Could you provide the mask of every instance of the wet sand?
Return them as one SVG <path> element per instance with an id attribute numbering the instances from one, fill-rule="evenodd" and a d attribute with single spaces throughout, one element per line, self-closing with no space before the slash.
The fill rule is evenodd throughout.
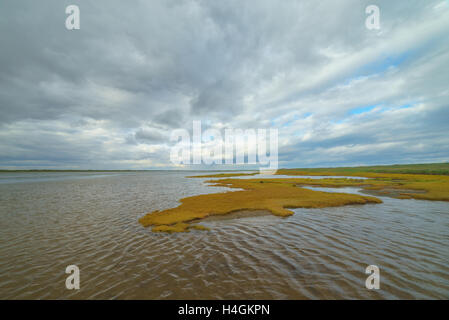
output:
<path id="1" fill-rule="evenodd" d="M 266 216 L 272 216 L 271 212 L 267 210 L 240 210 L 238 211 L 230 212 L 230 213 L 222 215 L 214 215 L 201 219 L 197 219 L 190 222 L 193 223 L 197 223 L 215 221 L 220 221 L 237 219 L 248 218 L 254 218 Z"/>

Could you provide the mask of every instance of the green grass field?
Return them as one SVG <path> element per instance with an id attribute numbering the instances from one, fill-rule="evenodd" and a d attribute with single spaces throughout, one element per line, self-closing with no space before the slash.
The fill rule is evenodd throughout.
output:
<path id="1" fill-rule="evenodd" d="M 348 167 L 324 168 L 286 169 L 281 169 L 284 173 L 288 174 L 288 171 L 291 170 L 307 172 L 314 173 L 327 172 L 331 171 L 335 173 L 341 173 L 342 175 L 350 173 L 364 172 L 383 173 L 391 173 L 414 174 L 421 174 L 444 175 L 449 175 L 449 163 L 433 163 L 429 164 L 416 164 L 396 165 L 374 166 Z"/>

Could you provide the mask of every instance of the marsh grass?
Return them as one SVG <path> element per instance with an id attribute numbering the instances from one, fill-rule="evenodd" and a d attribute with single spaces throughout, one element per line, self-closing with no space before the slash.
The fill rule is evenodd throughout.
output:
<path id="1" fill-rule="evenodd" d="M 449 201 L 449 168 L 449 164 L 430 164 L 426 165 L 410 165 L 340 168 L 300 169 L 279 169 L 276 175 L 343 176 L 363 177 L 368 179 L 329 178 L 317 179 L 304 178 L 238 179 L 229 179 L 232 177 L 254 175 L 258 173 L 240 173 L 218 174 L 191 177 L 209 178 L 216 177 L 225 179 L 205 181 L 213 186 L 226 187 L 241 190 L 231 192 L 201 195 L 180 199 L 181 203 L 178 207 L 149 213 L 138 220 L 145 227 L 151 226 L 154 232 L 187 232 L 191 229 L 197 229 L 202 230 L 207 228 L 192 223 L 211 216 L 225 215 L 243 211 L 267 211 L 276 216 L 285 217 L 293 214 L 292 208 L 315 208 L 334 207 L 355 204 L 381 203 L 382 201 L 376 197 L 344 193 L 331 193 L 307 189 L 302 186 L 310 186 L 336 188 L 343 187 L 359 187 L 369 194 L 388 196 L 400 199 L 411 199 Z"/>
<path id="2" fill-rule="evenodd" d="M 178 207 L 160 211 L 155 211 L 144 216 L 139 221 L 144 227 L 153 226 L 152 230 L 158 232 L 185 232 L 191 228 L 190 222 L 216 215 L 224 215 L 245 210 L 250 211 L 265 210 L 276 216 L 285 217 L 293 214 L 292 208 L 318 208 L 356 204 L 381 203 L 382 201 L 374 197 L 343 193 L 330 193 L 310 190 L 296 186 L 299 179 L 223 179 L 216 181 L 206 181 L 216 186 L 243 189 L 238 191 L 214 194 L 200 195 L 181 199 L 181 203 Z"/>
<path id="3" fill-rule="evenodd" d="M 398 174 L 378 173 L 358 171 L 345 174 L 349 175 L 369 178 L 365 180 L 349 179 L 302 179 L 301 184 L 310 186 L 335 187 L 359 186 L 365 190 L 372 191 L 377 191 L 389 195 L 389 194 L 396 198 L 407 199 L 415 199 L 441 201 L 449 201 L 449 176 L 441 175 L 405 174 Z M 305 173 L 301 170 L 296 171 L 292 170 L 288 170 L 288 175 L 314 175 L 309 172 Z M 339 175 L 342 173 L 338 171 L 326 171 L 325 174 L 320 173 L 315 175 Z M 287 174 L 282 169 L 280 174 Z"/>

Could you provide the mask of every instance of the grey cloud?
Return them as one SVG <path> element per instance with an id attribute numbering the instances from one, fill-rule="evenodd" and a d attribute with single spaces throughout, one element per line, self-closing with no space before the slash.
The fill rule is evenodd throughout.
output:
<path id="1" fill-rule="evenodd" d="M 86 1 L 66 0 L 22 1 L 4 0 L 0 13 L 0 36 L 3 40 L 0 55 L 0 166 L 26 165 L 97 166 L 171 166 L 168 157 L 169 131 L 176 128 L 191 129 L 192 119 L 237 128 L 264 128 L 275 126 L 273 119 L 282 118 L 284 122 L 293 122 L 290 126 L 279 125 L 282 164 L 288 166 L 315 165 L 323 162 L 319 154 L 326 154 L 338 164 L 386 161 L 406 162 L 446 158 L 448 152 L 442 137 L 448 115 L 448 93 L 446 88 L 449 74 L 448 37 L 443 19 L 448 17 L 448 6 L 442 1 L 376 1 L 381 9 L 381 30 L 377 32 L 366 31 L 364 9 L 372 1 L 293 1 L 209 1 L 203 0 L 157 1 Z M 388 113 L 374 117 L 349 118 L 348 112 L 353 108 L 376 103 L 398 106 L 409 102 L 426 104 L 421 113 L 405 117 Z M 361 72 L 365 67 L 403 51 L 409 54 L 405 62 L 388 70 Z M 68 32 L 64 26 L 65 6 L 78 3 L 81 10 L 81 30 Z M 367 151 L 351 152 L 338 147 L 370 145 L 374 153 Z M 421 140 L 427 147 L 409 152 L 406 146 Z M 352 128 L 333 126 L 338 121 L 348 121 Z M 308 120 L 293 120 L 309 113 L 315 114 Z M 396 146 L 384 147 L 385 140 L 397 142 Z"/>
<path id="2" fill-rule="evenodd" d="M 139 129 L 135 134 L 135 139 L 139 141 L 152 142 L 154 143 L 166 141 L 167 137 L 159 132 L 155 130 L 147 129 Z"/>

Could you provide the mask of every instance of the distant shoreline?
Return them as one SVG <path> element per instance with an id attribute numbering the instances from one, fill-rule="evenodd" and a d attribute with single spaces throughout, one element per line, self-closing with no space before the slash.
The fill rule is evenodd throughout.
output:
<path id="1" fill-rule="evenodd" d="M 277 170 L 287 172 L 290 170 L 301 171 L 312 173 L 315 173 L 338 170 L 341 174 L 346 174 L 363 169 L 363 171 L 381 173 L 393 173 L 416 174 L 449 175 L 449 162 L 444 162 L 442 163 L 405 164 L 384 165 L 362 166 L 332 167 L 306 168 L 281 168 Z M 118 169 L 114 170 L 94 169 L 87 169 L 83 170 L 79 169 L 0 169 L 0 173 L 29 172 L 147 172 L 162 171 L 185 172 L 251 172 L 259 171 L 256 169 Z"/>
<path id="2" fill-rule="evenodd" d="M 185 172 L 224 172 L 222 171 L 231 172 L 253 171 L 257 171 L 253 169 L 226 170 L 220 170 L 216 169 L 212 170 L 200 169 L 187 169 L 183 170 L 175 169 L 149 169 L 127 170 L 99 170 L 91 169 L 81 170 L 59 169 L 32 169 L 16 170 L 0 169 L 0 173 L 28 172 L 147 172 L 162 171 Z"/>

